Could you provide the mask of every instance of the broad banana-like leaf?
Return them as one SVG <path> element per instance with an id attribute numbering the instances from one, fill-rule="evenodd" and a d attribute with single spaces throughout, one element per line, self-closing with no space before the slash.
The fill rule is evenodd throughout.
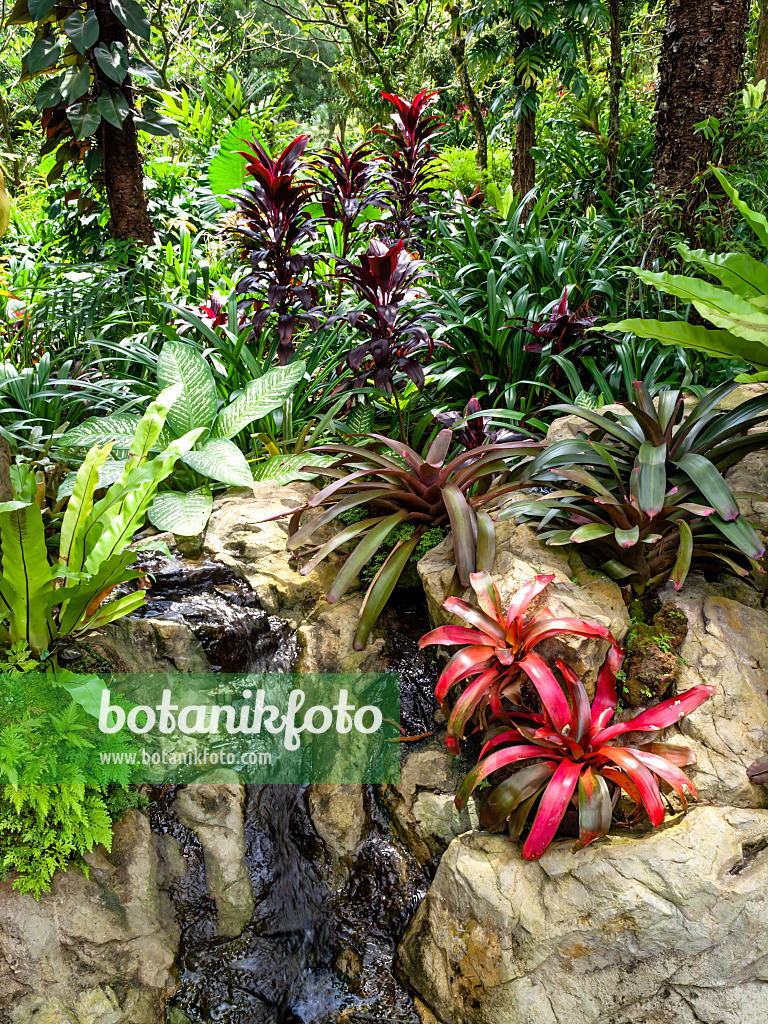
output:
<path id="1" fill-rule="evenodd" d="M 59 561 L 77 572 L 82 568 L 83 554 L 83 537 L 88 517 L 92 511 L 94 493 L 99 483 L 99 472 L 109 456 L 113 444 L 109 443 L 102 450 L 96 445 L 91 449 L 77 473 L 72 495 L 69 500 L 62 524 L 59 549 Z"/>
<path id="2" fill-rule="evenodd" d="M 766 248 L 768 248 L 768 221 L 765 216 L 750 208 L 747 203 L 741 200 L 739 193 L 719 170 L 712 168 L 715 174 L 726 193 Z"/>
<path id="3" fill-rule="evenodd" d="M 8 619 L 11 644 L 20 640 L 27 643 L 33 653 L 38 654 L 47 649 L 54 635 L 52 618 L 47 598 L 52 590 L 53 570 L 48 560 L 44 526 L 40 509 L 34 503 L 0 513 L 0 541 L 2 545 L 2 571 L 4 595 L 12 596 Z"/>
<path id="4" fill-rule="evenodd" d="M 676 247 L 686 262 L 696 264 L 713 276 L 717 277 L 724 286 L 743 298 L 756 298 L 768 294 L 768 267 L 746 253 L 734 252 L 720 255 L 707 253 L 703 250 L 692 250 L 681 243 Z"/>
<path id="5" fill-rule="evenodd" d="M 158 359 L 157 374 L 158 385 L 162 388 L 180 384 L 180 393 L 168 414 L 168 425 L 179 435 L 198 427 L 210 430 L 217 412 L 217 395 L 213 375 L 208 364 L 200 352 L 188 344 L 169 340 L 165 342 Z"/>
<path id="6" fill-rule="evenodd" d="M 304 376 L 306 370 L 304 362 L 298 361 L 285 366 L 274 368 L 262 376 L 250 382 L 239 396 L 221 411 L 216 419 L 211 433 L 211 437 L 231 438 L 251 423 L 263 418 L 276 409 L 283 406 L 297 384 Z"/>
<path id="7" fill-rule="evenodd" d="M 231 486 L 248 487 L 253 486 L 253 477 L 247 461 L 238 447 L 231 441 L 223 437 L 208 438 L 199 449 L 190 451 L 182 456 L 184 462 L 200 474 Z"/>
<path id="8" fill-rule="evenodd" d="M 674 295 L 692 303 L 699 313 L 719 328 L 725 329 L 739 338 L 768 345 L 768 313 L 753 303 L 725 289 L 698 278 L 666 273 L 654 273 L 637 269 L 634 271 L 640 279 L 666 293 Z"/>
<path id="9" fill-rule="evenodd" d="M 639 336 L 656 340 L 666 345 L 678 345 L 700 351 L 715 358 L 738 359 L 751 364 L 757 368 L 768 368 L 768 344 L 739 338 L 727 330 L 713 330 L 700 326 L 695 326 L 683 321 L 665 321 L 634 318 L 608 325 L 605 329 L 633 333 Z"/>

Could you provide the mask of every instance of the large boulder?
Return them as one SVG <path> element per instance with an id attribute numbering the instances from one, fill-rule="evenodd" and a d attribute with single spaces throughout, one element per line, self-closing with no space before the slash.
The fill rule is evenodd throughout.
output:
<path id="1" fill-rule="evenodd" d="M 183 622 L 151 617 L 130 616 L 109 624 L 102 633 L 90 639 L 89 645 L 96 654 L 106 659 L 116 672 L 146 673 L 210 672 L 212 667 L 200 641 L 190 626 Z"/>
<path id="2" fill-rule="evenodd" d="M 758 451 L 750 453 L 726 473 L 726 481 L 736 496 L 740 511 L 751 524 L 761 531 L 768 532 L 768 451 Z"/>
<path id="3" fill-rule="evenodd" d="M 497 540 L 493 574 L 504 605 L 524 582 L 539 574 L 552 574 L 556 579 L 531 607 L 531 611 L 549 607 L 553 614 L 593 620 L 609 628 L 617 640 L 621 640 L 629 627 L 629 617 L 618 585 L 602 574 L 589 570 L 575 551 L 564 547 L 547 547 L 530 527 L 507 520 L 496 525 Z M 434 626 L 460 620 L 450 617 L 442 607 L 452 580 L 455 568 L 452 541 L 449 537 L 424 555 L 418 564 L 418 571 L 425 590 L 430 618 Z M 555 641 L 546 641 L 540 648 L 542 654 L 557 654 L 580 674 L 588 688 L 593 688 L 608 647 L 607 641 L 569 636 Z M 472 592 L 468 590 L 464 596 L 469 597 Z"/>
<path id="4" fill-rule="evenodd" d="M 246 845 L 244 822 L 245 788 L 239 784 L 235 773 L 227 771 L 221 773 L 221 782 L 211 773 L 198 783 L 183 787 L 174 800 L 173 810 L 181 822 L 195 833 L 203 848 L 206 888 L 216 907 L 217 933 L 222 938 L 233 938 L 239 936 L 252 919 L 255 906 L 245 855 Z"/>
<path id="5" fill-rule="evenodd" d="M 714 685 L 714 696 L 683 719 L 664 739 L 689 745 L 696 751 L 698 762 L 689 772 L 702 802 L 749 807 L 768 807 L 768 787 L 751 785 L 745 771 L 753 761 L 768 754 L 768 611 L 747 606 L 722 596 L 714 587 L 694 577 L 679 594 L 670 587 L 662 594 L 662 600 L 679 608 L 688 618 L 688 634 L 678 652 L 680 659 L 677 683 L 678 693 L 700 683 Z"/>
<path id="6" fill-rule="evenodd" d="M 72 1024 L 154 1024 L 163 1019 L 165 998 L 176 986 L 172 971 L 179 944 L 179 933 L 168 891 L 173 880 L 185 872 L 178 844 L 171 837 L 152 835 L 146 816 L 131 810 L 115 827 L 111 854 L 99 846 L 86 856 L 89 877 L 75 867 L 55 874 L 50 891 L 37 900 L 14 889 L 12 877 L 0 883 L 0 1021 Z"/>
<path id="7" fill-rule="evenodd" d="M 555 843 L 538 862 L 522 862 L 519 850 L 503 837 L 471 832 L 454 840 L 441 862 L 434 883 L 412 921 L 399 950 L 399 967 L 419 996 L 444 1024 L 754 1024 L 768 1020 L 768 812 L 731 808 L 698 807 L 654 832 L 619 834 L 573 855 L 569 843 Z"/>
<path id="8" fill-rule="evenodd" d="M 302 506 L 317 491 L 311 484 L 298 482 L 283 486 L 267 483 L 257 484 L 253 495 L 229 494 L 215 502 L 204 538 L 204 551 L 215 560 L 230 566 L 249 583 L 256 593 L 262 606 L 268 613 L 298 622 L 307 617 L 324 596 L 338 569 L 339 561 L 337 556 L 332 555 L 306 576 L 300 575 L 298 563 L 287 550 L 289 518 L 265 521 L 278 513 Z M 318 538 L 326 538 L 331 535 L 329 526 Z"/>

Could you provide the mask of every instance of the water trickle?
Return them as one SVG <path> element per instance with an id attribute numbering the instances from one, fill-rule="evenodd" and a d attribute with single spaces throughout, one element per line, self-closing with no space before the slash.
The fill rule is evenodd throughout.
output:
<path id="1" fill-rule="evenodd" d="M 297 657 L 297 643 L 295 634 L 286 623 L 262 610 L 255 592 L 227 566 L 209 561 L 194 565 L 159 553 L 141 552 L 139 563 L 151 581 L 145 605 L 134 614 L 140 617 L 158 618 L 186 624 L 199 641 L 214 670 L 229 672 L 290 672 Z"/>
<path id="2" fill-rule="evenodd" d="M 151 811 L 154 830 L 173 834 L 180 841 L 188 870 L 170 891 L 182 934 L 177 989 L 171 1001 L 173 1018 L 200 1024 L 419 1024 L 411 999 L 395 977 L 393 962 L 398 941 L 430 883 L 429 873 L 393 835 L 376 787 L 363 787 L 364 818 L 360 844 L 341 870 L 317 833 L 310 814 L 306 786 L 248 786 L 245 811 L 246 856 L 255 903 L 254 917 L 241 936 L 230 940 L 217 938 L 215 907 L 206 890 L 203 854 L 198 840 L 173 814 L 174 787 L 158 794 Z M 251 591 L 221 566 L 208 563 L 191 567 L 165 559 L 151 569 L 155 577 L 145 615 L 172 618 L 191 626 L 213 663 L 228 671 L 290 671 L 296 651 L 295 638 L 283 623 L 264 614 Z M 389 670 L 401 674 L 402 729 L 411 736 L 433 729 L 435 666 L 430 652 L 418 652 L 418 639 L 427 627 L 425 609 L 415 602 L 399 601 L 397 619 L 388 622 Z M 404 743 L 404 756 L 415 747 Z"/>

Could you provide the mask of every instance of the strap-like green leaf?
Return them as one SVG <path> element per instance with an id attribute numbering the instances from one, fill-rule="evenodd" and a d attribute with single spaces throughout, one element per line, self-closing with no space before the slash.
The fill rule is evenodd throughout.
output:
<path id="1" fill-rule="evenodd" d="M 89 452 L 76 475 L 73 491 L 62 522 L 59 551 L 59 561 L 72 570 L 78 572 L 82 569 L 84 548 L 83 537 L 87 520 L 92 510 L 94 493 L 100 482 L 99 472 L 109 456 L 112 445 L 111 443 L 100 449 L 97 445 Z"/>
<path id="2" fill-rule="evenodd" d="M 53 571 L 48 561 L 45 531 L 41 512 L 36 504 L 28 504 L 10 511 L 0 512 L 0 541 L 2 545 L 2 574 L 5 587 L 10 589 L 14 597 L 9 617 L 10 642 L 25 641 L 35 654 L 47 649 L 53 636 L 53 627 L 47 599 L 52 589 Z"/>
<path id="3" fill-rule="evenodd" d="M 450 520 L 456 566 L 459 579 L 463 586 L 469 586 L 470 576 L 476 569 L 476 520 L 475 513 L 458 487 L 452 484 L 447 484 L 442 487 L 443 500 Z"/>
<path id="4" fill-rule="evenodd" d="M 680 539 L 677 558 L 671 574 L 671 579 L 676 589 L 680 590 L 688 574 L 691 564 L 694 544 L 692 531 L 689 525 L 684 519 L 679 519 L 678 524 Z"/>
<path id="5" fill-rule="evenodd" d="M 637 495 L 641 510 L 653 519 L 663 509 L 667 485 L 666 468 L 667 448 L 665 444 L 655 447 L 649 440 L 641 445 L 637 461 L 639 472 L 637 478 Z"/>
<path id="6" fill-rule="evenodd" d="M 736 207 L 742 214 L 764 246 L 768 247 L 768 220 L 761 214 L 749 207 L 747 203 L 741 200 L 739 192 L 734 188 L 722 172 L 713 167 L 714 173 L 725 191 Z"/>
<path id="7" fill-rule="evenodd" d="M 727 521 L 735 520 L 739 514 L 739 509 L 733 494 L 720 473 L 710 460 L 701 455 L 693 453 L 688 453 L 676 460 L 676 465 L 681 468 L 686 475 L 698 489 L 704 497 L 708 504 L 712 505 L 723 519 Z"/>
<path id="8" fill-rule="evenodd" d="M 364 648 L 372 628 L 395 587 L 421 537 L 417 534 L 406 541 L 401 541 L 393 550 L 377 574 L 368 591 L 360 613 L 360 621 L 353 642 L 353 648 L 360 651 Z"/>

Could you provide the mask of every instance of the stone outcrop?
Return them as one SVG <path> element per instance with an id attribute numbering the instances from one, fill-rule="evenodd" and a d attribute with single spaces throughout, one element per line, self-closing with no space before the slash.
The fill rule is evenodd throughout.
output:
<path id="1" fill-rule="evenodd" d="M 518 848 L 502 837 L 471 832 L 454 840 L 441 862 L 434 883 L 410 925 L 399 951 L 400 965 L 421 999 L 444 1024 L 725 1024 L 760 1024 L 768 1018 L 768 811 L 699 807 L 654 832 L 619 834 L 572 855 L 571 842 L 554 844 L 538 862 L 522 862 Z"/>
<path id="2" fill-rule="evenodd" d="M 338 556 L 332 555 L 306 576 L 300 575 L 298 563 L 286 549 L 289 522 L 288 518 L 265 522 L 270 516 L 303 505 L 317 489 L 307 483 L 294 483 L 282 486 L 261 482 L 256 487 L 254 495 L 230 494 L 216 501 L 204 538 L 204 551 L 215 560 L 230 566 L 250 584 L 266 612 L 298 623 L 309 615 L 325 594 L 339 566 Z M 317 539 L 330 536 L 330 526 Z"/>
<path id="3" fill-rule="evenodd" d="M 185 871 L 177 842 L 169 837 L 152 835 L 146 816 L 131 810 L 115 827 L 111 854 L 99 846 L 86 857 L 90 877 L 75 867 L 55 874 L 50 892 L 44 893 L 39 901 L 12 888 L 13 877 L 0 883 L 0 1021 L 36 1024 L 154 1024 L 163 1019 L 164 999 L 174 986 L 172 970 L 180 937 L 167 891 L 172 881 Z"/>
<path id="4" fill-rule="evenodd" d="M 617 640 L 621 640 L 629 625 L 628 614 L 618 585 L 603 575 L 587 569 L 577 553 L 567 548 L 547 546 L 538 540 L 534 529 L 508 520 L 496 525 L 497 541 L 493 575 L 504 605 L 524 582 L 539 574 L 552 574 L 556 579 L 531 607 L 532 612 L 548 606 L 554 614 L 593 620 L 609 628 Z M 425 554 L 417 566 L 426 594 L 430 618 L 434 625 L 455 621 L 442 607 L 455 570 L 451 538 L 447 539 Z M 543 655 L 555 653 L 574 668 L 582 677 L 589 690 L 593 689 L 608 646 L 606 641 L 588 638 L 567 637 L 562 640 L 547 641 L 538 648 Z"/>
<path id="5" fill-rule="evenodd" d="M 206 889 L 216 906 L 217 934 L 224 939 L 238 937 L 252 920 L 255 904 L 245 858 L 246 844 L 244 825 L 245 788 L 237 782 L 235 772 L 220 772 L 221 779 L 210 775 L 210 781 L 189 785 L 181 789 L 173 803 L 173 810 L 181 822 L 195 833 L 203 848 Z"/>
<path id="6" fill-rule="evenodd" d="M 688 620 L 688 636 L 678 651 L 681 661 L 678 672 L 677 692 L 704 683 L 716 686 L 713 697 L 687 716 L 663 738 L 691 746 L 696 751 L 698 762 L 689 772 L 702 802 L 745 807 L 768 807 L 768 787 L 751 785 L 745 771 L 752 762 L 768 753 L 768 612 L 722 597 L 715 588 L 694 577 L 679 594 L 670 587 L 662 595 L 664 602 L 673 604 L 685 613 Z"/>

